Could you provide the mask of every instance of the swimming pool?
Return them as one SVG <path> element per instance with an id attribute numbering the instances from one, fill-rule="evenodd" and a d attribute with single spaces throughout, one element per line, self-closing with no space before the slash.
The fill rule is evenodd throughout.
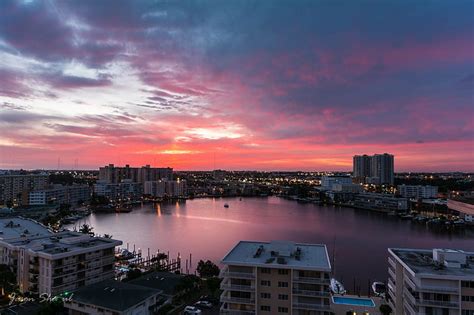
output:
<path id="1" fill-rule="evenodd" d="M 375 304 L 373 300 L 368 298 L 362 298 L 342 297 L 336 297 L 332 297 L 334 305 L 335 304 L 340 304 L 349 305 L 360 306 L 375 307 Z"/>

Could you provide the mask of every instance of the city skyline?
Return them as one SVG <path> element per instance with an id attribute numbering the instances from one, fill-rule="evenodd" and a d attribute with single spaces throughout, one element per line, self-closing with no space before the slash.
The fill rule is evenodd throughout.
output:
<path id="1" fill-rule="evenodd" d="M 0 169 L 94 169 L 107 164 L 169 166 L 176 170 L 252 170 L 351 171 L 353 155 L 389 153 L 396 157 L 395 172 L 417 172 L 474 171 L 474 111 L 472 106 L 474 73 L 472 1 L 444 2 L 373 1 L 341 2 L 311 1 L 288 2 L 226 1 L 182 2 L 114 1 L 47 2 L 33 1 L 1 1 L 0 9 Z"/>

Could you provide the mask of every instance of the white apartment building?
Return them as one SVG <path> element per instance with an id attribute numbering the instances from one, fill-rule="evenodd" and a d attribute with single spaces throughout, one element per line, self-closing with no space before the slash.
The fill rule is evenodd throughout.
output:
<path id="1" fill-rule="evenodd" d="M 321 181 L 321 188 L 324 190 L 333 190 L 335 185 L 338 184 L 346 186 L 347 185 L 352 185 L 352 178 L 348 176 L 322 176 Z"/>
<path id="2" fill-rule="evenodd" d="M 105 196 L 111 200 L 126 199 L 133 199 L 141 196 L 143 192 L 143 186 L 141 183 L 133 182 L 130 180 L 124 180 L 119 183 L 111 183 L 105 180 L 98 180 L 94 186 L 94 193 L 99 196 Z"/>
<path id="3" fill-rule="evenodd" d="M 372 193 L 362 193 L 355 195 L 353 203 L 354 207 L 370 210 L 385 211 L 389 211 L 402 212 L 408 210 L 408 202 L 407 198 L 400 198 L 390 194 Z"/>
<path id="4" fill-rule="evenodd" d="M 425 250 L 417 249 L 399 249 L 389 248 L 389 268 L 388 293 L 389 303 L 396 315 L 474 315 L 474 252 L 466 252 L 458 250 L 442 249 Z"/>
<path id="5" fill-rule="evenodd" d="M 21 292 L 44 293 L 55 294 L 71 290 L 100 281 L 113 278 L 114 274 L 115 246 L 121 245 L 122 241 L 98 237 L 93 237 L 81 233 L 68 231 L 52 233 L 43 226 L 29 220 L 18 218 L 0 220 L 0 260 L 4 263 L 13 267 L 16 271 L 18 284 Z"/>
<path id="6" fill-rule="evenodd" d="M 398 192 L 401 196 L 406 198 L 425 199 L 436 198 L 436 197 L 438 193 L 438 187 L 436 186 L 424 185 L 426 186 L 420 185 L 399 185 L 397 188 Z"/>
<path id="7" fill-rule="evenodd" d="M 281 241 L 263 242 L 241 241 L 221 261 L 225 265 L 220 276 L 224 279 L 221 284 L 222 293 L 221 298 L 221 314 L 249 315 L 254 314 L 287 314 L 300 315 L 330 314 L 330 293 L 329 289 L 331 268 L 327 250 L 325 245 L 301 244 Z"/>
<path id="8" fill-rule="evenodd" d="M 62 204 L 69 204 L 74 206 L 81 202 L 85 202 L 89 201 L 91 194 L 91 188 L 87 185 L 73 185 L 69 186 L 57 185 L 53 185 L 52 187 L 38 190 L 30 191 L 28 195 L 28 205 L 33 206 L 41 206 L 53 204 L 57 205 Z"/>

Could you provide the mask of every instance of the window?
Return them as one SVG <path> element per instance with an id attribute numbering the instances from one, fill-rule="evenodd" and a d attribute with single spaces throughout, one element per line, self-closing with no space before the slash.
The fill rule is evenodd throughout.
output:
<path id="1" fill-rule="evenodd" d="M 278 272 L 279 275 L 287 275 L 289 274 L 289 270 L 287 269 L 279 269 Z"/>
<path id="2" fill-rule="evenodd" d="M 262 305 L 260 309 L 261 311 L 265 311 L 269 312 L 271 311 L 271 307 L 269 306 Z"/>
<path id="3" fill-rule="evenodd" d="M 474 281 L 462 281 L 461 285 L 463 286 L 461 287 L 470 288 L 474 288 Z"/>
<path id="4" fill-rule="evenodd" d="M 289 298 L 290 297 L 286 294 L 279 294 L 278 297 L 279 300 L 288 300 Z"/>
<path id="5" fill-rule="evenodd" d="M 267 274 L 271 274 L 271 269 L 269 268 L 261 268 L 261 273 Z"/>
<path id="6" fill-rule="evenodd" d="M 278 287 L 288 287 L 288 282 L 284 282 L 280 281 L 278 283 Z"/>
<path id="7" fill-rule="evenodd" d="M 264 286 L 271 286 L 271 282 L 268 280 L 261 280 L 261 285 Z"/>
<path id="8" fill-rule="evenodd" d="M 270 299 L 271 298 L 271 294 L 269 293 L 261 293 L 261 298 L 266 299 Z"/>
<path id="9" fill-rule="evenodd" d="M 288 313 L 288 308 L 286 307 L 278 307 L 278 312 L 281 313 Z"/>

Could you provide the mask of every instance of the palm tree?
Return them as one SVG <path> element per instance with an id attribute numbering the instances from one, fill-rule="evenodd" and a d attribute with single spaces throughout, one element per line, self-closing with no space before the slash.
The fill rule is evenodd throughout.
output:
<path id="1" fill-rule="evenodd" d="M 79 230 L 79 232 L 84 233 L 82 234 L 87 234 L 91 236 L 94 236 L 93 227 L 88 225 L 89 224 L 83 224 Z"/>
<path id="2" fill-rule="evenodd" d="M 384 315 L 390 315 L 392 313 L 392 309 L 389 305 L 385 304 L 382 304 L 379 308 L 380 312 Z"/>

